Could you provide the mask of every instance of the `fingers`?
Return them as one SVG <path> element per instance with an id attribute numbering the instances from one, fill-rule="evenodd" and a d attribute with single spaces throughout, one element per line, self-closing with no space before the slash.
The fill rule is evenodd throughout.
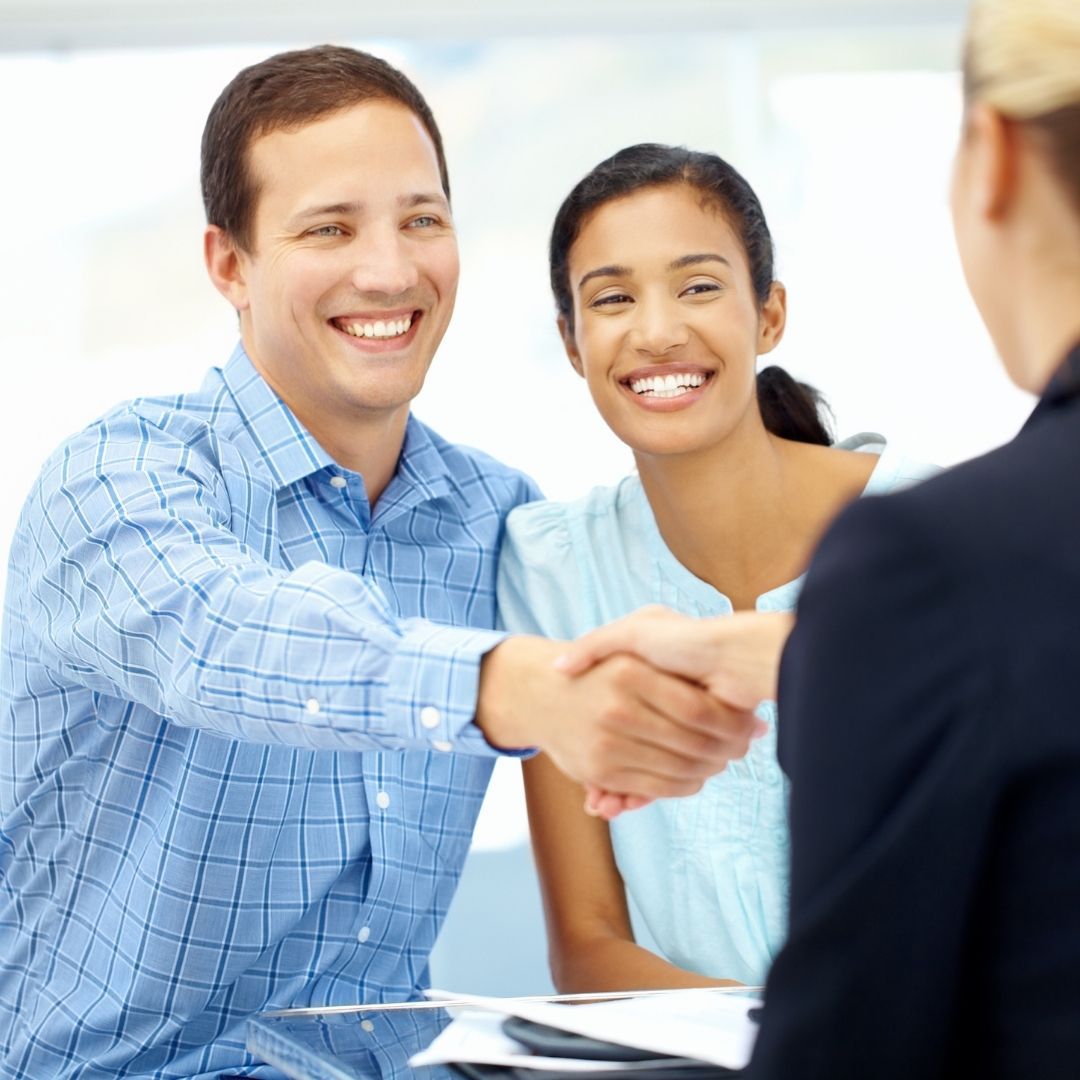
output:
<path id="1" fill-rule="evenodd" d="M 601 817 L 609 822 L 622 813 L 642 808 L 653 801 L 642 796 L 631 796 L 619 794 L 590 786 L 586 788 L 585 812 L 591 816 Z"/>
<path id="2" fill-rule="evenodd" d="M 721 703 L 704 689 L 657 670 L 635 657 L 623 653 L 603 660 L 582 675 L 573 678 L 553 670 L 550 662 L 512 685 L 518 726 L 571 778 L 615 794 L 646 799 L 694 794 L 709 776 L 721 770 L 729 760 L 745 755 L 754 731 L 755 718 Z M 625 804 L 600 804 L 605 815 L 623 811 Z"/>
<path id="3" fill-rule="evenodd" d="M 661 717 L 673 721 L 681 730 L 681 741 L 677 744 L 667 738 L 667 745 L 678 745 L 691 754 L 706 753 L 713 742 L 726 742 L 730 737 L 740 741 L 747 733 L 746 710 L 722 701 L 702 687 L 677 676 L 640 664 L 629 669 L 630 659 L 619 656 L 608 661 L 609 665 L 628 664 L 627 678 L 632 674 L 639 699 Z"/>
<path id="4" fill-rule="evenodd" d="M 618 653 L 631 653 L 648 658 L 641 650 L 640 632 L 642 624 L 652 622 L 659 613 L 669 613 L 667 609 L 657 605 L 651 605 L 638 610 L 630 615 L 585 634 L 570 644 L 567 648 L 555 661 L 556 668 L 568 675 L 581 674 L 601 661 Z"/>
<path id="5" fill-rule="evenodd" d="M 737 709 L 748 709 L 775 695 L 780 655 L 794 621 L 790 613 L 740 612 L 730 616 L 701 619 L 682 615 L 654 604 L 585 635 L 563 649 L 554 663 L 566 675 L 578 675 L 615 654 L 632 654 L 663 670 L 701 685 Z"/>
<path id="6" fill-rule="evenodd" d="M 729 708 L 700 688 L 654 669 L 636 658 L 621 654 L 603 661 L 580 678 L 568 680 L 567 688 L 587 696 L 586 715 L 562 734 L 574 743 L 546 747 L 559 765 L 580 781 L 619 795 L 630 795 L 646 799 L 694 794 L 708 777 L 722 770 L 730 760 L 746 754 L 758 723 L 752 714 Z M 604 816 L 614 810 L 605 806 Z"/>

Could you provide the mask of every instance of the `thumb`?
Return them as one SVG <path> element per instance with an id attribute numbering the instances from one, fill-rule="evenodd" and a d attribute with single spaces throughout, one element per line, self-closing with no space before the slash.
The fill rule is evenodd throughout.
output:
<path id="1" fill-rule="evenodd" d="M 618 652 L 631 652 L 627 631 L 616 626 L 596 628 L 568 645 L 567 649 L 555 659 L 554 665 L 556 669 L 568 675 L 578 675 Z"/>

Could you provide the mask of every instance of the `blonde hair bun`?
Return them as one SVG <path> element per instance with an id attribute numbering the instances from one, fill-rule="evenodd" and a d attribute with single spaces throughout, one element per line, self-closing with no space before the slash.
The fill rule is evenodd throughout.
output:
<path id="1" fill-rule="evenodd" d="M 1069 106 L 1080 105 L 1080 0 L 973 0 L 968 27 L 965 63 L 966 92 L 970 98 L 979 100 L 1016 120 L 1029 120 Z"/>

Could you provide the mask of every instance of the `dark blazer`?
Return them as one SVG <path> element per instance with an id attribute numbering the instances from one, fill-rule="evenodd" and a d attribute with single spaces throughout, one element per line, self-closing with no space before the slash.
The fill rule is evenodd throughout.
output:
<path id="1" fill-rule="evenodd" d="M 927 1080 L 962 1077 L 1045 1080 L 1080 1077 L 1080 346 L 1069 355 L 1019 436 L 1002 448 L 900 494 L 860 500 L 841 515 L 813 558 L 780 674 L 780 758 L 791 779 L 792 863 L 790 937 L 769 975 L 763 1021 L 749 1076 L 756 1080 Z"/>

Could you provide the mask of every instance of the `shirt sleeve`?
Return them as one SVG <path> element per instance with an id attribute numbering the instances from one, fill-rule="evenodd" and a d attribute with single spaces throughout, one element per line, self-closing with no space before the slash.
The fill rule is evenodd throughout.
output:
<path id="1" fill-rule="evenodd" d="M 266 553 L 247 546 L 230 527 L 232 515 L 253 509 L 234 505 L 212 453 L 196 451 L 180 437 L 130 411 L 106 419 L 70 441 L 48 464 L 24 511 L 13 550 L 20 590 L 8 609 L 59 685 L 67 679 L 96 692 L 138 703 L 176 722 L 247 740 L 334 749 L 429 747 L 432 738 L 453 740 L 456 748 L 483 754 L 495 753 L 474 723 L 480 659 L 505 636 L 500 632 L 435 625 L 420 619 L 397 619 L 378 588 L 358 575 L 315 562 L 290 571 L 273 566 Z M 275 513 L 272 497 L 265 512 Z"/>
<path id="2" fill-rule="evenodd" d="M 985 844 L 993 794 L 986 780 L 997 748 L 988 719 L 992 697 L 969 609 L 965 610 L 963 573 L 905 495 L 861 501 L 845 511 L 814 557 L 799 605 L 797 626 L 783 656 L 779 698 L 779 753 L 791 781 L 792 866 L 789 939 L 770 971 L 760 1035 L 748 1076 L 752 1079 L 870 1077 L 882 1080 L 945 1075 L 944 1052 Z"/>

